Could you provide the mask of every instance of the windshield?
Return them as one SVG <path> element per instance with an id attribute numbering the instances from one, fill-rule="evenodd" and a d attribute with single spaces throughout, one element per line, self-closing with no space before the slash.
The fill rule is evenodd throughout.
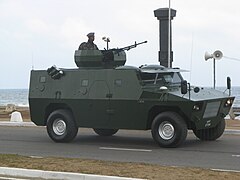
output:
<path id="1" fill-rule="evenodd" d="M 166 85 L 177 84 L 181 84 L 182 78 L 182 77 L 179 72 L 157 73 L 150 73 L 142 72 L 140 76 L 141 76 L 141 79 L 144 84 L 148 84 L 161 85 Z"/>

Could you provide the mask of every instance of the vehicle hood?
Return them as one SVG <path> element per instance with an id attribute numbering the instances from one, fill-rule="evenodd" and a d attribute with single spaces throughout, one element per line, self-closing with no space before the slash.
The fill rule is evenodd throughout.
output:
<path id="1" fill-rule="evenodd" d="M 183 95 L 180 90 L 174 91 L 170 91 L 169 94 L 171 94 L 175 96 L 181 97 L 185 99 L 189 99 L 193 101 L 200 101 L 205 100 L 218 99 L 225 98 L 229 97 L 229 94 L 226 93 L 221 91 L 216 90 L 212 88 L 200 88 L 200 91 L 196 93 L 196 91 L 195 93 L 192 87 L 190 91 L 190 92 L 186 93 L 188 94 Z"/>

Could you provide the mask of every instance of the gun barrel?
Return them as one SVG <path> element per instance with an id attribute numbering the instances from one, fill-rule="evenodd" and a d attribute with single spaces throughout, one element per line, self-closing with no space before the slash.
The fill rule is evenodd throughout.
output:
<path id="1" fill-rule="evenodd" d="M 146 42 L 148 41 L 144 41 L 140 43 L 137 44 L 139 44 L 148 43 Z"/>
<path id="2" fill-rule="evenodd" d="M 138 46 L 139 45 L 145 43 L 147 43 L 147 41 L 142 41 L 144 42 L 136 43 L 136 41 L 134 45 L 127 46 L 123 48 L 120 49 L 122 50 L 127 50 L 127 51 Z"/>

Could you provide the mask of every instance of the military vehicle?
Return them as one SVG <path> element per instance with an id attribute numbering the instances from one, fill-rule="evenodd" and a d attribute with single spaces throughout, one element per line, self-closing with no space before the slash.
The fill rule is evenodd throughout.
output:
<path id="1" fill-rule="evenodd" d="M 32 70 L 30 81 L 29 100 L 31 119 L 37 126 L 46 126 L 48 134 L 53 141 L 58 142 L 68 142 L 74 139 L 77 134 L 79 127 L 84 128 L 92 128 L 97 135 L 104 136 L 111 136 L 117 133 L 118 129 L 135 130 L 151 130 L 152 136 L 158 145 L 162 147 L 176 147 L 180 145 L 185 141 L 188 130 L 192 130 L 197 137 L 202 140 L 210 141 L 218 139 L 223 133 L 225 128 L 225 122 L 224 118 L 229 112 L 235 98 L 228 94 L 209 88 L 205 88 L 193 87 L 183 79 L 180 68 L 167 68 L 160 65 L 143 65 L 139 67 L 125 66 L 126 56 L 125 51 L 135 47 L 139 44 L 136 44 L 119 49 L 99 50 L 76 50 L 74 58 L 77 68 L 73 69 L 60 69 L 54 66 L 45 70 Z M 228 88 L 230 93 L 230 79 L 228 79 Z"/>

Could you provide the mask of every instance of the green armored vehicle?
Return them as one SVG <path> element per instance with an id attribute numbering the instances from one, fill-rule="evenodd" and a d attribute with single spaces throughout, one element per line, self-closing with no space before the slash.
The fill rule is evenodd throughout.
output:
<path id="1" fill-rule="evenodd" d="M 75 51 L 75 62 L 78 68 L 74 69 L 59 69 L 54 66 L 46 70 L 32 70 L 31 74 L 29 96 L 29 100 L 31 119 L 37 126 L 46 126 L 48 134 L 53 141 L 58 142 L 68 142 L 74 139 L 77 134 L 79 127 L 86 128 L 92 128 L 99 136 L 110 136 L 115 134 L 119 129 L 138 130 L 151 130 L 153 138 L 161 147 L 176 147 L 180 145 L 185 141 L 188 130 L 192 130 L 197 137 L 202 140 L 215 140 L 223 134 L 225 127 L 225 122 L 224 117 L 228 114 L 233 102 L 234 97 L 219 91 L 212 89 L 193 87 L 182 78 L 180 69 L 168 68 L 158 65 L 146 65 L 138 67 L 124 66 L 126 59 L 125 51 L 137 45 L 137 44 L 120 49 L 102 50 L 79 50 Z M 230 89 L 230 81 L 228 81 L 228 88 Z"/>

